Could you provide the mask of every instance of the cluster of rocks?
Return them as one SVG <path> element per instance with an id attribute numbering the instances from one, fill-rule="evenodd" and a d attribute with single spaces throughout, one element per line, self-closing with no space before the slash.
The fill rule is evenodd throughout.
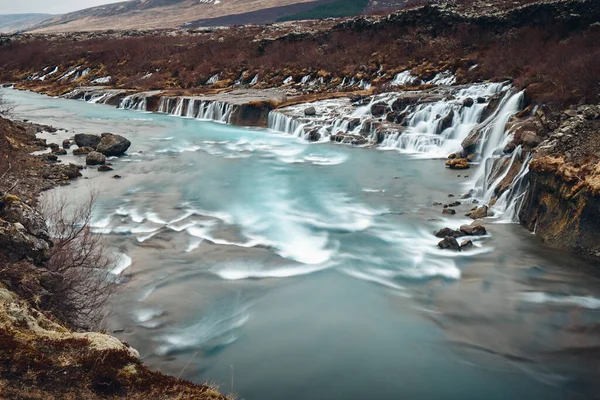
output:
<path id="1" fill-rule="evenodd" d="M 106 160 L 108 156 L 119 156 L 124 154 L 130 146 L 131 142 L 122 136 L 109 133 L 103 133 L 102 135 L 86 134 L 79 134 L 75 135 L 74 140 L 79 148 L 73 150 L 73 155 L 86 155 L 86 165 L 91 166 L 99 166 L 98 171 L 111 171 L 112 169 Z M 71 146 L 65 140 L 62 147 Z"/>
<path id="2" fill-rule="evenodd" d="M 479 221 L 475 221 L 469 225 L 462 225 L 457 231 L 447 227 L 433 233 L 435 236 L 443 239 L 438 244 L 438 248 L 460 251 L 464 251 L 470 249 L 474 246 L 472 240 L 464 240 L 459 244 L 457 238 L 472 236 L 482 236 L 487 234 L 486 228 Z"/>

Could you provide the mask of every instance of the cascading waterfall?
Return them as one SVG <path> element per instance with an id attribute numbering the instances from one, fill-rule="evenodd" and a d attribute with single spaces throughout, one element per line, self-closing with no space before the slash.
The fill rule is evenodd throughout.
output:
<path id="1" fill-rule="evenodd" d="M 299 137 L 303 137 L 303 130 L 304 124 L 299 121 L 299 120 L 276 111 L 273 111 L 268 114 L 268 128 L 276 131 L 281 132 L 287 133 Z"/>
<path id="2" fill-rule="evenodd" d="M 159 101 L 158 112 L 168 114 L 179 117 L 191 118 L 201 120 L 209 120 L 228 123 L 235 106 L 229 103 L 218 101 L 203 100 L 191 98 L 179 97 L 166 97 L 162 96 Z"/>
<path id="3" fill-rule="evenodd" d="M 147 111 L 147 98 L 145 94 L 141 93 L 137 93 L 125 97 L 121 101 L 118 108 L 123 109 L 141 111 Z"/>

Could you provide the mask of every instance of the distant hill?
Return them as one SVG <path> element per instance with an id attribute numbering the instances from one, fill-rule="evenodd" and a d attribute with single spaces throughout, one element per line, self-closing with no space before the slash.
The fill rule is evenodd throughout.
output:
<path id="1" fill-rule="evenodd" d="M 27 30 L 33 26 L 38 24 L 45 20 L 55 17 L 54 15 L 48 14 L 9 14 L 5 15 L 0 15 L 0 33 L 9 33 L 19 31 Z"/>
<path id="2" fill-rule="evenodd" d="M 328 2 L 324 0 L 132 0 L 127 2 L 115 3 L 86 9 L 62 15 L 43 22 L 31 28 L 30 32 L 56 32 L 97 31 L 111 29 L 149 29 L 172 28 L 193 25 L 194 21 L 199 25 L 224 25 L 272 22 L 283 16 L 288 15 Z"/>

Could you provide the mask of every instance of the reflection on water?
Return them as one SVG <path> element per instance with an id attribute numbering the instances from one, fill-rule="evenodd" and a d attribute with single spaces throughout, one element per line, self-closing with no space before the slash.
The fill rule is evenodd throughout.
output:
<path id="1" fill-rule="evenodd" d="M 106 236 L 120 257 L 114 271 L 126 274 L 125 289 L 115 301 L 110 325 L 154 367 L 198 381 L 213 380 L 249 399 L 364 399 L 428 398 L 433 399 L 593 398 L 597 390 L 600 296 L 594 266 L 571 256 L 543 248 L 537 238 L 517 225 L 488 223 L 489 236 L 478 238 L 470 252 L 454 253 L 437 249 L 433 230 L 446 226 L 457 227 L 467 219 L 443 216 L 434 202 L 447 202 L 449 193 L 460 196 L 465 180 L 435 160 L 417 159 L 403 154 L 320 143 L 314 144 L 264 130 L 242 129 L 221 124 L 184 120 L 162 115 L 143 114 L 101 106 L 6 90 L 5 97 L 19 103 L 15 113 L 36 122 L 55 124 L 79 132 L 111 132 L 123 134 L 134 142 L 129 156 L 112 160 L 121 180 L 87 169 L 86 177 L 65 190 L 74 198 L 84 198 L 90 187 L 103 191 L 93 222 L 95 231 Z M 456 209 L 461 216 L 473 205 L 467 200 Z M 56 140 L 72 134 L 59 131 Z"/>

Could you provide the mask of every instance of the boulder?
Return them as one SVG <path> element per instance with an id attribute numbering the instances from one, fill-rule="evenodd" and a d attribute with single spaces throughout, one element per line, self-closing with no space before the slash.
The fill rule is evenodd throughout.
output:
<path id="1" fill-rule="evenodd" d="M 101 165 L 98 167 L 98 171 L 102 172 L 106 172 L 111 171 L 114 169 L 107 165 Z"/>
<path id="2" fill-rule="evenodd" d="M 86 165 L 101 165 L 105 163 L 106 161 L 106 156 L 98 152 L 94 151 L 88 154 L 86 158 Z"/>
<path id="3" fill-rule="evenodd" d="M 119 156 L 125 153 L 130 146 L 131 142 L 122 136 L 108 133 L 107 134 L 103 134 L 100 142 L 95 150 L 107 156 Z"/>
<path id="4" fill-rule="evenodd" d="M 488 207 L 485 205 L 479 207 L 467 214 L 466 215 L 471 218 L 476 220 L 484 218 L 488 216 Z"/>
<path id="5" fill-rule="evenodd" d="M 51 143 L 47 145 L 52 151 L 59 149 L 59 145 L 55 143 Z"/>
<path id="6" fill-rule="evenodd" d="M 63 148 L 57 148 L 52 150 L 52 153 L 58 156 L 59 155 L 66 155 L 67 153 L 67 151 Z"/>
<path id="7" fill-rule="evenodd" d="M 470 168 L 470 166 L 468 160 L 464 158 L 455 159 L 451 159 L 447 160 L 445 164 L 451 169 L 461 170 Z"/>
<path id="8" fill-rule="evenodd" d="M 85 155 L 90 153 L 94 151 L 94 149 L 89 147 L 80 147 L 73 150 L 73 155 Z"/>
<path id="9" fill-rule="evenodd" d="M 304 114 L 307 116 L 315 116 L 316 114 L 316 110 L 314 106 L 311 106 L 304 109 Z"/>
<path id="10" fill-rule="evenodd" d="M 94 149 L 96 149 L 97 145 L 101 142 L 101 137 L 97 135 L 93 134 L 76 134 L 74 138 L 76 145 L 81 148 L 84 147 L 88 147 Z"/>
<path id="11" fill-rule="evenodd" d="M 449 215 L 454 215 L 456 214 L 456 210 L 448 208 L 444 208 L 446 209 L 443 209 L 442 214 Z"/>
<path id="12" fill-rule="evenodd" d="M 482 225 L 478 223 L 474 224 L 468 225 L 462 225 L 460 228 L 460 233 L 461 231 L 464 235 L 473 236 L 477 236 L 486 235 L 487 233 L 486 228 Z"/>
<path id="13" fill-rule="evenodd" d="M 63 150 L 64 149 L 69 149 L 71 146 L 71 141 L 69 139 L 65 139 L 62 143 Z"/>
<path id="14" fill-rule="evenodd" d="M 458 242 L 455 237 L 449 236 L 448 236 L 438 243 L 438 247 L 442 249 L 460 250 L 460 246 Z"/>
<path id="15" fill-rule="evenodd" d="M 473 99 L 469 97 L 468 97 L 463 100 L 463 106 L 468 107 L 472 107 L 474 104 L 475 103 Z"/>

